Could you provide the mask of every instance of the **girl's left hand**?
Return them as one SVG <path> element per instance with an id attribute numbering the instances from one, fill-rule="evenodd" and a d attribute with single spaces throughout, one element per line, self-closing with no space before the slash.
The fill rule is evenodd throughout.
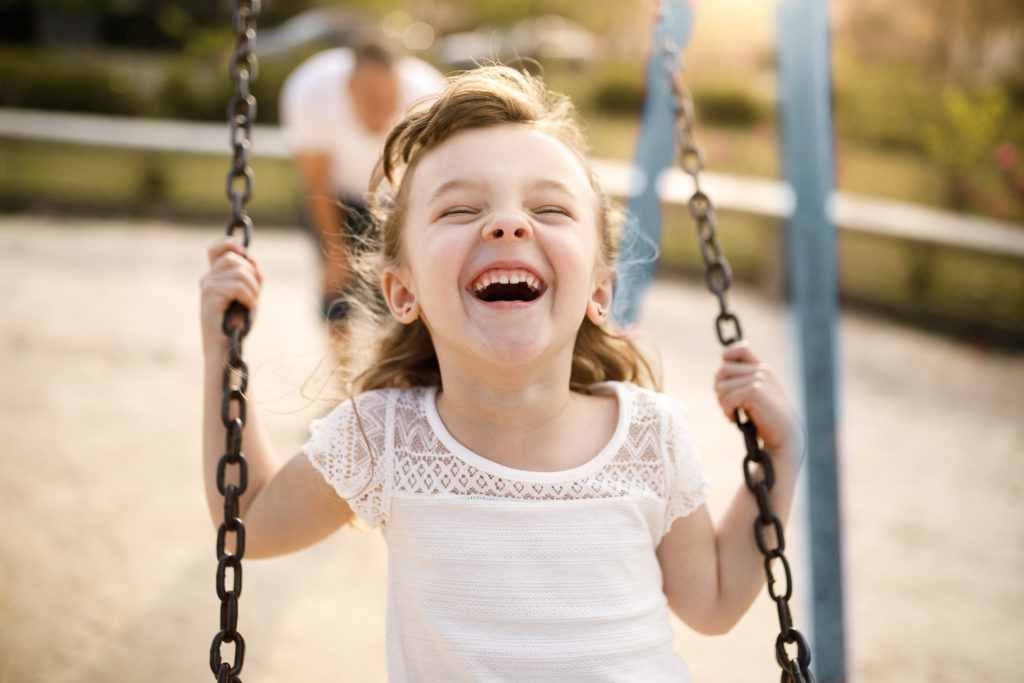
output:
<path id="1" fill-rule="evenodd" d="M 745 340 L 729 345 L 723 353 L 723 364 L 715 377 L 715 388 L 721 408 L 729 420 L 735 422 L 735 411 L 741 408 L 756 426 L 767 452 L 791 451 L 798 458 L 802 449 L 801 440 L 795 414 L 787 399 L 777 378 L 771 368 L 757 356 Z"/>

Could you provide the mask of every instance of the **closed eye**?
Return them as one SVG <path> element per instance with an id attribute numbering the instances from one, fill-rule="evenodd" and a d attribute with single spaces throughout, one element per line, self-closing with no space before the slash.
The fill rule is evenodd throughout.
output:
<path id="1" fill-rule="evenodd" d="M 477 215 L 478 210 L 468 206 L 457 206 L 446 209 L 439 214 L 439 217 L 442 217 L 456 215 Z"/>
<path id="2" fill-rule="evenodd" d="M 534 213 L 539 214 L 559 214 L 571 217 L 573 215 L 567 209 L 554 205 L 546 205 L 533 209 Z"/>

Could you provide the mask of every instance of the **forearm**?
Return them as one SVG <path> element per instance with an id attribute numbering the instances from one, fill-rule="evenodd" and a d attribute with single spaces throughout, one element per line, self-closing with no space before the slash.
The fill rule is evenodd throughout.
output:
<path id="1" fill-rule="evenodd" d="M 757 496 L 742 485 L 718 525 L 714 524 L 705 506 L 676 521 L 658 548 L 666 595 L 677 614 L 691 626 L 704 633 L 723 633 L 731 629 L 749 607 L 765 582 L 765 554 L 760 550 L 758 538 L 769 553 L 782 548 L 776 532 L 776 517 L 782 529 L 788 520 L 803 452 L 802 432 L 774 373 L 744 341 L 728 345 L 723 354 L 723 363 L 715 377 L 716 395 L 725 416 L 739 419 L 742 412 L 754 425 L 772 466 L 773 480 L 765 500 L 772 516 L 762 521 Z M 764 469 L 757 464 L 749 473 L 751 483 L 766 482 Z"/>
<path id="2" fill-rule="evenodd" d="M 320 153 L 303 153 L 296 156 L 295 160 L 303 186 L 304 205 L 312 229 L 319 239 L 325 261 L 323 286 L 325 294 L 333 295 L 343 290 L 350 279 L 347 233 L 344 228 L 346 218 L 337 198 L 331 179 L 328 155 Z"/>
<path id="3" fill-rule="evenodd" d="M 212 520 L 216 525 L 222 521 L 224 499 L 217 487 L 217 468 L 220 459 L 227 449 L 225 428 L 221 420 L 221 407 L 223 398 L 222 379 L 226 361 L 227 343 L 222 345 L 212 344 L 205 351 L 204 405 L 203 416 L 203 468 L 206 496 Z M 281 468 L 252 401 L 248 401 L 246 407 L 246 418 L 242 440 L 242 450 L 247 466 L 247 487 L 239 499 L 240 514 L 244 515 L 255 496 L 276 473 Z M 228 477 L 227 483 L 238 484 L 237 474 Z M 237 468 L 229 468 L 228 472 L 237 472 Z"/>
<path id="4" fill-rule="evenodd" d="M 305 207 L 313 230 L 319 239 L 325 251 L 325 256 L 343 254 L 347 245 L 342 228 L 344 224 L 341 209 L 337 201 L 331 195 L 327 194 L 325 188 L 308 188 L 305 197 Z"/>

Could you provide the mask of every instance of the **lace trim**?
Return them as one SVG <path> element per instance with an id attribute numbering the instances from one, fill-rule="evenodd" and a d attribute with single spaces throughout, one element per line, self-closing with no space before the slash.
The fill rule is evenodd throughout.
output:
<path id="1" fill-rule="evenodd" d="M 663 442 L 666 450 L 665 456 L 668 481 L 668 513 L 666 521 L 666 533 L 673 520 L 689 515 L 705 501 L 710 484 L 710 480 L 696 451 L 683 406 L 675 401 L 662 398 L 666 411 Z"/>
<path id="2" fill-rule="evenodd" d="M 564 480 L 531 481 L 495 474 L 474 466 L 451 452 L 429 423 L 425 400 L 432 393 L 426 388 L 380 390 L 368 392 L 339 406 L 330 415 L 313 423 L 310 439 L 303 449 L 317 470 L 370 526 L 386 523 L 392 490 L 407 496 L 453 496 L 461 498 L 548 501 L 612 498 L 641 494 L 657 496 L 667 501 L 667 523 L 696 509 L 704 501 L 709 480 L 695 451 L 681 404 L 669 398 L 624 383 L 619 391 L 620 411 L 627 411 L 628 429 L 622 430 L 619 444 L 610 444 L 615 453 L 598 470 Z M 363 423 L 360 431 L 355 409 Z"/>
<path id="3" fill-rule="evenodd" d="M 368 392 L 352 400 L 344 402 L 324 418 L 312 421 L 310 438 L 302 449 L 314 467 L 363 521 L 373 527 L 386 522 L 386 512 L 390 506 L 390 459 L 379 457 L 380 446 L 386 443 L 389 408 L 388 394 L 380 392 Z"/>

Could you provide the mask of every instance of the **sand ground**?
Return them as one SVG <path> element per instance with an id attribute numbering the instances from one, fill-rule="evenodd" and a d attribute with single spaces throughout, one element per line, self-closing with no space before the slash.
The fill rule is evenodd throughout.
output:
<path id="1" fill-rule="evenodd" d="M 146 222 L 0 216 L 0 516 L 0 683 L 103 683 L 139 679 L 174 682 L 209 680 L 208 647 L 217 626 L 214 537 L 202 497 L 198 464 L 201 366 L 196 305 L 206 246 L 222 228 Z M 853 680 L 879 682 L 1024 681 L 1024 372 L 1024 355 L 991 352 L 846 312 L 841 320 L 841 461 L 850 673 Z M 245 563 L 240 629 L 248 643 L 245 681 L 382 681 L 386 554 L 378 534 L 346 530 L 295 556 Z M 315 256 L 297 231 L 260 228 L 253 246 L 268 270 L 264 305 L 246 348 L 260 405 L 279 451 L 289 454 L 303 442 L 309 419 L 327 409 L 298 391 L 324 353 L 314 302 Z M 710 387 L 718 350 L 713 331 L 714 300 L 697 285 L 659 281 L 649 296 L 644 326 L 662 350 L 668 390 L 688 404 L 700 451 L 714 480 L 711 511 L 721 510 L 741 481 L 739 434 L 718 413 Z M 774 606 L 763 597 L 732 633 L 711 639 L 678 628 L 678 646 L 700 682 L 778 681 L 772 651 L 776 630 Z M 788 314 L 779 305 L 739 289 L 732 298 L 748 336 L 790 381 L 793 351 Z M 796 577 L 795 620 L 808 634 L 805 522 L 797 509 L 788 536 Z"/>

